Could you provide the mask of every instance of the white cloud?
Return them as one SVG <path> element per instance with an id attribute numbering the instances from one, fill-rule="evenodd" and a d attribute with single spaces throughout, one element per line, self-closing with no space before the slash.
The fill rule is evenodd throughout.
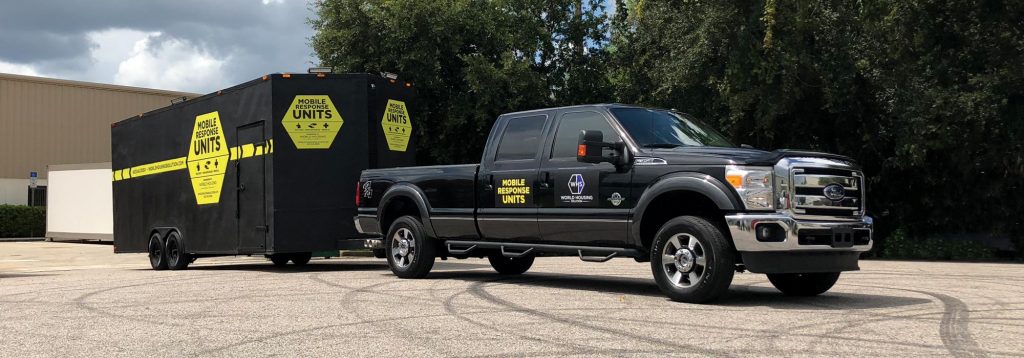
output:
<path id="1" fill-rule="evenodd" d="M 36 69 L 29 65 L 17 64 L 0 61 L 0 73 L 17 74 L 21 75 L 34 76 L 42 76 Z"/>
<path id="2" fill-rule="evenodd" d="M 201 92 L 211 91 L 228 85 L 224 72 L 226 63 L 230 61 L 231 57 L 218 58 L 193 43 L 180 39 L 163 37 L 160 33 L 151 33 L 135 42 L 130 54 L 118 64 L 117 71 L 113 77 L 115 83 L 124 85 L 184 91 Z"/>

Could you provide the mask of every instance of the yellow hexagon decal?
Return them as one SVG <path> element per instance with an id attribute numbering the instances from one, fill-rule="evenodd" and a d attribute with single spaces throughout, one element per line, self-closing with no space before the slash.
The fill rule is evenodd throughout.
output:
<path id="1" fill-rule="evenodd" d="M 388 146 L 391 151 L 406 152 L 408 143 L 412 133 L 412 128 L 411 121 L 404 102 L 390 99 L 386 106 L 381 123 Z"/>
<path id="2" fill-rule="evenodd" d="M 222 190 L 224 178 L 230 158 L 229 152 L 218 112 L 214 111 L 196 117 L 190 148 L 186 161 L 189 170 L 189 174 L 196 199 L 198 205 L 219 203 Z"/>
<path id="3" fill-rule="evenodd" d="M 326 149 L 330 148 L 344 121 L 328 95 L 296 95 L 284 116 L 282 123 L 297 149 Z"/>

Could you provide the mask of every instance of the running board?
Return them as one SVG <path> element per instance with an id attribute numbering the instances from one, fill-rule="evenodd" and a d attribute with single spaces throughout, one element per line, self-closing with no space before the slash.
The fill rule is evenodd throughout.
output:
<path id="1" fill-rule="evenodd" d="M 477 249 L 499 249 L 503 256 L 515 258 L 537 253 L 553 253 L 572 254 L 578 256 L 582 261 L 591 262 L 605 262 L 617 257 L 642 257 L 640 250 L 628 248 L 563 245 L 520 243 L 489 242 L 481 241 L 466 241 L 450 240 L 445 242 L 450 255 L 465 255 Z M 452 248 L 458 247 L 463 249 Z"/>

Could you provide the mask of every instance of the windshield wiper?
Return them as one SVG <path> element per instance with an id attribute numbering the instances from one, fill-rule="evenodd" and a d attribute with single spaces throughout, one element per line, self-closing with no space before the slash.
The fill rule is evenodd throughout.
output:
<path id="1" fill-rule="evenodd" d="M 648 148 L 676 148 L 681 146 L 681 144 L 665 143 L 649 143 L 651 144 L 646 144 L 641 147 Z"/>

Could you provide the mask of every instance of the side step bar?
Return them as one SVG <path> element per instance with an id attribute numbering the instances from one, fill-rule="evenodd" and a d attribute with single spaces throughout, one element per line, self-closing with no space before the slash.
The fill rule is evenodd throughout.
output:
<path id="1" fill-rule="evenodd" d="M 635 249 L 627 248 L 582 246 L 521 243 L 514 243 L 450 240 L 445 242 L 449 253 L 453 255 L 465 255 L 479 248 L 488 249 L 499 249 L 504 256 L 513 258 L 522 257 L 536 253 L 549 253 L 576 254 L 582 261 L 591 262 L 605 262 L 617 257 L 641 257 L 641 252 Z"/>

